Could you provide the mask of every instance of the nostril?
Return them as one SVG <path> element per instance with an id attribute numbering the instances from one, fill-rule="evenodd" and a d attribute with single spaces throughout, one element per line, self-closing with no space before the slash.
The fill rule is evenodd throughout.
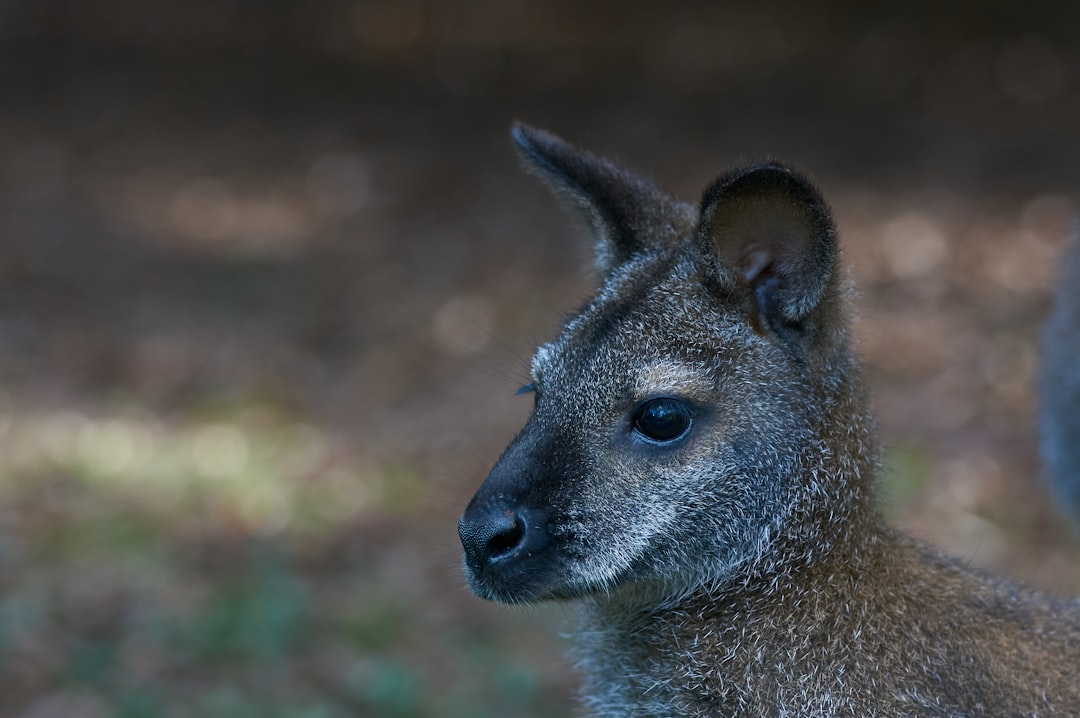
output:
<path id="1" fill-rule="evenodd" d="M 527 524 L 520 513 L 516 513 L 511 520 L 505 524 L 489 538 L 485 546 L 485 554 L 488 560 L 495 561 L 514 553 L 524 542 L 527 529 Z"/>
<path id="2" fill-rule="evenodd" d="M 529 540 L 530 531 L 525 510 L 519 509 L 496 512 L 479 512 L 480 516 L 473 517 L 468 510 L 459 524 L 459 532 L 465 552 L 466 561 L 475 570 L 481 570 L 494 563 L 511 558 L 523 548 Z"/>

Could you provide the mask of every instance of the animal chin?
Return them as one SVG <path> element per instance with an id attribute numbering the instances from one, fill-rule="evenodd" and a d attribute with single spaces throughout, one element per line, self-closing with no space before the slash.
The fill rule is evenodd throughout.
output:
<path id="1" fill-rule="evenodd" d="M 537 603 L 547 600 L 572 597 L 572 592 L 568 592 L 561 578 L 563 574 L 555 557 L 549 551 L 538 554 L 507 555 L 497 561 L 475 565 L 466 560 L 465 572 L 470 588 L 481 598 L 507 604 Z"/>

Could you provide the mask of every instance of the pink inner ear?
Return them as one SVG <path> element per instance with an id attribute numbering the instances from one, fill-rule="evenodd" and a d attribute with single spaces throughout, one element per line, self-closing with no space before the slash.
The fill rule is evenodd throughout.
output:
<path id="1" fill-rule="evenodd" d="M 758 248 L 745 253 L 740 261 L 740 267 L 742 278 L 748 285 L 752 285 L 754 281 L 772 262 L 772 258 L 770 254 L 766 249 Z"/>

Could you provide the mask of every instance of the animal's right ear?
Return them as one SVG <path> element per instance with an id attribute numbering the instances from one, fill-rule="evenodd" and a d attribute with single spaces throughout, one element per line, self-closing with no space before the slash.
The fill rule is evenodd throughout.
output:
<path id="1" fill-rule="evenodd" d="M 528 170 L 537 175 L 559 195 L 566 198 L 583 213 L 593 233 L 596 247 L 596 263 L 601 272 L 607 275 L 634 256 L 646 252 L 652 243 L 662 239 L 659 235 L 671 231 L 672 224 L 667 217 L 678 204 L 649 181 L 625 171 L 608 161 L 577 148 L 553 134 L 516 122 L 510 132 Z"/>
<path id="2" fill-rule="evenodd" d="M 718 179 L 706 191 L 703 198 L 697 244 L 705 279 L 714 292 L 743 302 L 752 325 L 760 331 L 771 331 L 784 335 L 809 329 L 816 310 L 825 300 L 837 273 L 838 254 L 836 232 L 828 207 L 816 188 L 799 173 L 775 162 L 734 171 Z"/>

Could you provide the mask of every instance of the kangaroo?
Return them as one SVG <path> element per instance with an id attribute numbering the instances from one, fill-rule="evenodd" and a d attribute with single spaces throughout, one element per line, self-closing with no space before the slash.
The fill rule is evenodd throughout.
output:
<path id="1" fill-rule="evenodd" d="M 830 210 L 814 185 L 795 169 L 772 162 L 736 168 L 709 184 L 697 208 L 668 196 L 651 183 L 545 132 L 518 124 L 511 132 L 527 166 L 584 213 L 594 236 L 601 287 L 552 342 L 539 347 L 530 366 L 534 411 L 466 508 L 459 525 L 467 581 L 477 596 L 509 604 L 578 599 L 585 609 L 577 641 L 585 707 L 593 716 L 1080 716 L 1080 607 L 983 575 L 885 526 L 875 503 L 880 449 L 848 323 L 849 289 Z"/>
<path id="2" fill-rule="evenodd" d="M 1073 516 L 1076 525 L 1080 525 L 1080 240 L 1073 245 L 1065 263 L 1065 269 L 1059 283 L 1054 309 L 1044 329 L 1039 384 L 1041 452 L 1047 476 L 1067 511 Z"/>

